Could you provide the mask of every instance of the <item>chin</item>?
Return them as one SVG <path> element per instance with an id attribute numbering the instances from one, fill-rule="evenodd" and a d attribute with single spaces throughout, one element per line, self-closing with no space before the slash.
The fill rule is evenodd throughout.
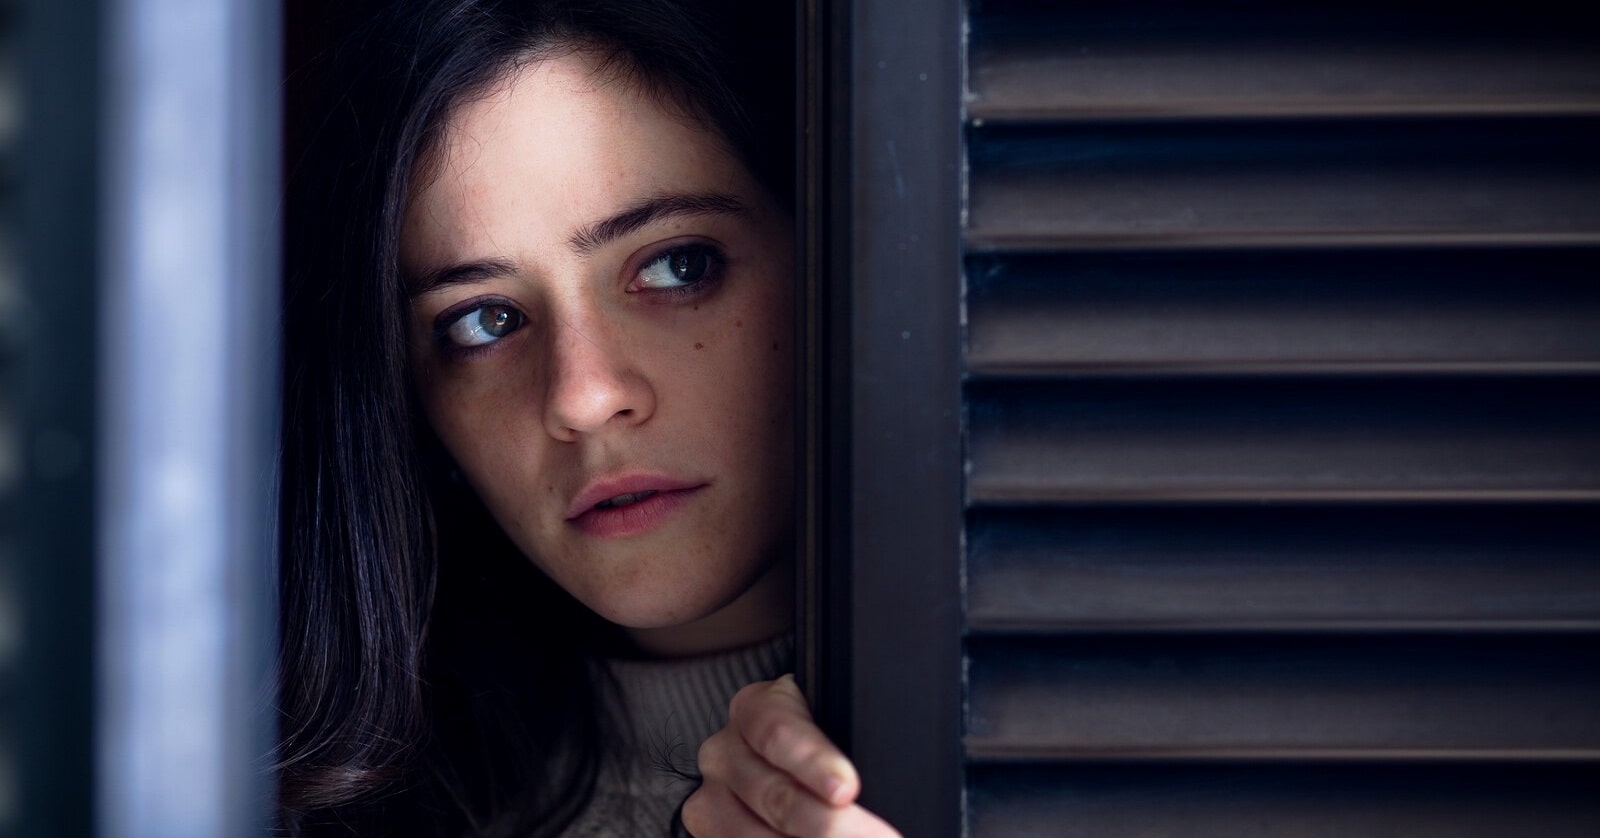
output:
<path id="1" fill-rule="evenodd" d="M 738 590 L 726 593 L 702 590 L 663 590 L 655 585 L 648 590 L 616 590 L 603 592 L 600 596 L 580 599 L 597 614 L 608 621 L 627 629 L 651 629 L 675 627 L 697 621 L 713 614 L 737 597 Z"/>
<path id="2" fill-rule="evenodd" d="M 716 615 L 737 601 L 754 586 L 764 573 L 765 567 L 740 569 L 729 568 L 727 573 L 704 579 L 658 579 L 642 584 L 604 584 L 590 596 L 579 596 L 580 600 L 600 617 L 623 628 L 643 630 L 672 628 L 692 624 Z"/>

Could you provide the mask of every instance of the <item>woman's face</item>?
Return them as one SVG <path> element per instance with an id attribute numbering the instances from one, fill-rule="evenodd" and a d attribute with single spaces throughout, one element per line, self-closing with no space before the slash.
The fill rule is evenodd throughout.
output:
<path id="1" fill-rule="evenodd" d="M 650 630 L 724 620 L 772 585 L 792 514 L 792 246 L 789 220 L 715 134 L 620 81 L 596 76 L 592 55 L 577 52 L 528 64 L 453 114 L 435 161 L 407 208 L 401 239 L 401 269 L 415 291 L 410 312 L 412 366 L 427 419 L 467 479 L 512 541 L 547 574 L 601 616 L 628 628 Z"/>

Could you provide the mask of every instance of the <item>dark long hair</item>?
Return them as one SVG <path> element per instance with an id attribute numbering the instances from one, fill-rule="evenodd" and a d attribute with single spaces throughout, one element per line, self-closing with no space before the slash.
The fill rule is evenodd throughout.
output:
<path id="1" fill-rule="evenodd" d="M 781 202 L 791 195 L 793 147 L 792 9 L 789 4 L 706 0 L 397 0 L 379 8 L 313 68 L 291 68 L 317 80 L 301 153 L 290 159 L 286 249 L 284 434 L 281 461 L 279 772 L 279 827 L 292 834 L 550 834 L 571 820 L 592 796 L 599 739 L 592 660 L 615 632 L 560 590 L 513 548 L 469 490 L 451 481 L 448 461 L 417 410 L 406 354 L 408 296 L 398 270 L 399 228 L 414 178 L 424 177 L 442 127 L 456 105 L 480 93 L 518 63 L 576 47 L 602 54 L 602 72 L 713 128 Z"/>

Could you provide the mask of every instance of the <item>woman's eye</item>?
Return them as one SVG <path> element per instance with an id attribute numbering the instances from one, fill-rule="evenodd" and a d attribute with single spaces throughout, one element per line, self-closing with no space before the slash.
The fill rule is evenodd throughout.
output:
<path id="1" fill-rule="evenodd" d="M 484 305 L 471 310 L 449 323 L 444 330 L 447 338 L 454 344 L 464 347 L 482 346 L 500 339 L 513 332 L 522 325 L 524 319 L 522 314 L 514 308 L 504 305 Z"/>
<path id="2" fill-rule="evenodd" d="M 715 271 L 721 257 L 714 248 L 702 245 L 694 245 L 674 248 L 667 251 L 643 267 L 639 272 L 639 284 L 648 289 L 667 289 L 691 286 L 708 279 Z"/>

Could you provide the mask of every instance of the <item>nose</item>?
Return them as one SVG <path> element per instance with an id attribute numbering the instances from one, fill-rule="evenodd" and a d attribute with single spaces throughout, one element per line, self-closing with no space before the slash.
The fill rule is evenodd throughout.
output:
<path id="1" fill-rule="evenodd" d="M 613 426 L 635 425 L 647 421 L 655 408 L 655 395 L 649 382 L 629 361 L 630 356 L 616 332 L 599 318 L 587 317 L 581 320 L 563 320 L 551 332 L 544 421 L 548 432 L 554 439 L 570 442 Z"/>

